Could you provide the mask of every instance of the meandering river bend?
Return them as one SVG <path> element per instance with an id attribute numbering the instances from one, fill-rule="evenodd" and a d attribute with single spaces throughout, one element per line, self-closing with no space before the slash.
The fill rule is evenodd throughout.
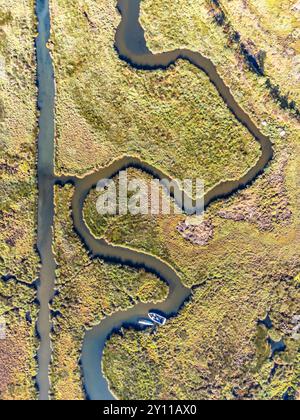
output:
<path id="1" fill-rule="evenodd" d="M 139 303 L 130 309 L 118 312 L 106 318 L 98 325 L 86 332 L 82 349 L 81 364 L 84 386 L 88 398 L 94 400 L 110 400 L 114 398 L 110 391 L 101 367 L 102 357 L 106 341 L 113 332 L 129 325 L 138 328 L 138 320 L 147 316 L 149 310 L 154 309 L 161 311 L 168 317 L 176 316 L 181 307 L 191 295 L 191 291 L 182 284 L 179 276 L 170 265 L 154 256 L 127 248 L 109 244 L 104 240 L 96 239 L 90 232 L 83 219 L 83 207 L 88 194 L 101 178 L 111 178 L 124 169 L 131 167 L 139 168 L 155 177 L 160 179 L 169 177 L 154 167 L 134 157 L 125 157 L 112 161 L 111 165 L 81 179 L 74 177 L 54 177 L 54 109 L 55 87 L 52 62 L 47 46 L 50 30 L 49 5 L 47 0 L 37 0 L 36 11 L 39 24 L 38 28 L 39 34 L 36 43 L 38 70 L 37 75 L 39 92 L 38 103 L 40 111 L 38 148 L 39 152 L 38 167 L 39 193 L 38 244 L 42 264 L 38 294 L 40 308 L 37 328 L 41 342 L 38 354 L 39 370 L 37 380 L 41 399 L 49 399 L 50 387 L 48 372 L 51 358 L 51 343 L 50 339 L 51 325 L 49 304 L 54 295 L 55 275 L 55 262 L 52 250 L 52 233 L 54 209 L 53 190 L 55 183 L 63 184 L 69 182 L 74 185 L 75 191 L 72 202 L 72 213 L 75 230 L 88 250 L 92 258 L 100 258 L 106 261 L 145 270 L 155 274 L 170 287 L 166 301 L 156 305 Z M 121 22 L 116 33 L 115 46 L 120 58 L 136 68 L 145 70 L 166 69 L 180 59 L 187 60 L 201 71 L 206 73 L 233 114 L 248 130 L 259 143 L 261 148 L 261 155 L 256 165 L 238 180 L 221 183 L 205 194 L 204 201 L 205 209 L 214 201 L 230 195 L 254 181 L 264 170 L 273 156 L 272 144 L 235 100 L 230 90 L 223 81 L 212 62 L 197 52 L 181 49 L 159 54 L 152 54 L 147 47 L 143 30 L 139 21 L 141 0 L 119 0 L 117 6 L 121 16 Z"/>

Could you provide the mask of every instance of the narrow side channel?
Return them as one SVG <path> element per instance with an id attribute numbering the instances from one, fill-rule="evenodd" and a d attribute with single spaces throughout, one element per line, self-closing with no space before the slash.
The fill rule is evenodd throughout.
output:
<path id="1" fill-rule="evenodd" d="M 47 47 L 47 43 L 50 36 L 49 0 L 36 0 L 36 14 L 38 21 L 38 36 L 36 40 L 37 74 L 39 121 L 38 150 L 38 187 L 39 191 L 38 212 L 38 233 L 37 246 L 41 261 L 41 267 L 38 285 L 38 299 L 40 306 L 37 326 L 37 330 L 40 340 L 40 346 L 38 352 L 38 367 L 37 384 L 39 391 L 39 399 L 44 400 L 49 399 L 50 390 L 49 371 L 51 356 L 51 341 L 50 337 L 51 329 L 50 310 L 49 303 L 53 297 L 54 292 L 55 274 L 56 265 L 52 249 L 54 208 L 54 110 L 55 92 L 54 73 L 51 56 Z"/>

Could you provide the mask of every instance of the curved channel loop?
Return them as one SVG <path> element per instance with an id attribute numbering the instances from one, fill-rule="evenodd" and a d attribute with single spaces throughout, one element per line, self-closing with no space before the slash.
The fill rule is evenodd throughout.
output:
<path id="1" fill-rule="evenodd" d="M 72 211 L 75 230 L 88 250 L 92 258 L 100 258 L 109 262 L 142 269 L 155 274 L 169 285 L 169 293 L 167 299 L 163 302 L 155 305 L 140 303 L 125 311 L 120 311 L 104 319 L 101 323 L 90 330 L 86 331 L 82 348 L 81 365 L 85 390 L 88 398 L 95 400 L 110 400 L 115 398 L 110 390 L 101 365 L 105 344 L 113 332 L 118 331 L 123 327 L 132 326 L 138 328 L 138 320 L 147 316 L 149 310 L 156 310 L 165 314 L 167 318 L 176 315 L 181 308 L 191 295 L 191 290 L 185 287 L 176 271 L 168 264 L 154 256 L 125 247 L 115 246 L 93 236 L 85 223 L 83 215 L 84 203 L 91 189 L 96 187 L 98 180 L 106 178 L 112 178 L 120 172 L 130 167 L 137 168 L 159 179 L 171 179 L 165 173 L 135 157 L 126 156 L 113 162 L 111 165 L 81 179 L 66 177 L 61 182 L 73 182 L 75 186 L 75 191 L 72 203 Z M 252 183 L 264 170 L 273 157 L 273 148 L 270 139 L 261 132 L 248 115 L 235 100 L 230 90 L 219 75 L 215 66 L 211 61 L 199 53 L 184 49 L 180 49 L 159 54 L 152 54 L 147 47 L 143 30 L 139 21 L 141 0 L 119 0 L 117 6 L 122 18 L 116 33 L 115 46 L 120 58 L 135 68 L 145 70 L 166 69 L 181 59 L 189 62 L 207 75 L 237 120 L 246 127 L 260 145 L 262 154 L 256 164 L 245 174 L 240 179 L 222 182 L 206 193 L 204 199 L 205 209 L 214 201 L 228 196 Z"/>

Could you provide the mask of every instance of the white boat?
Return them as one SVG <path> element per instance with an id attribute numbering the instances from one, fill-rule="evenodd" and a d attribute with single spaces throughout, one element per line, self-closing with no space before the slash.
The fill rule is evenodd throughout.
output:
<path id="1" fill-rule="evenodd" d="M 165 317 L 154 312 L 149 312 L 149 314 L 148 315 L 151 320 L 157 324 L 162 326 L 166 324 L 167 319 Z"/>

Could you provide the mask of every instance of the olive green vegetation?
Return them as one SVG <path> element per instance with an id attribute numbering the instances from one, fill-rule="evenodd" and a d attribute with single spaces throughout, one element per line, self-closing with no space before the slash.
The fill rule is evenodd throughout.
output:
<path id="1" fill-rule="evenodd" d="M 284 147 L 281 154 L 277 156 L 268 170 L 249 188 L 224 201 L 219 201 L 206 210 L 204 221 L 213 224 L 213 236 L 206 247 L 195 246 L 189 241 L 185 240 L 178 231 L 178 227 L 186 220 L 192 226 L 200 223 L 197 233 L 201 234 L 201 223 L 196 218 L 188 218 L 183 215 L 162 215 L 154 216 L 134 215 L 101 216 L 97 210 L 97 201 L 100 196 L 100 192 L 92 190 L 86 201 L 84 209 L 84 218 L 94 236 L 106 238 L 109 242 L 121 245 L 122 244 L 159 256 L 173 265 L 182 276 L 185 283 L 190 286 L 197 284 L 202 277 L 206 278 L 209 265 L 213 273 L 215 265 L 219 266 L 218 255 L 226 250 L 226 239 L 238 234 L 234 230 L 247 227 L 249 232 L 254 228 L 251 236 L 260 240 L 265 236 L 271 242 L 281 235 L 283 229 L 289 228 L 289 234 L 293 235 L 297 226 L 294 219 L 297 208 L 297 199 L 296 192 L 297 182 L 295 157 L 290 161 L 293 149 Z M 151 177 L 136 170 L 130 170 L 127 178 L 133 177 L 150 182 Z M 210 257 L 211 253 L 215 254 L 220 247 L 215 259 Z M 294 192 L 290 198 L 289 187 Z M 224 249 L 218 245 L 224 242 Z M 207 255 L 207 259 L 203 260 L 203 254 Z M 245 226 L 241 221 L 246 221 Z M 285 174 L 289 175 L 287 180 Z"/>
<path id="2" fill-rule="evenodd" d="M 299 386 L 299 340 L 292 338 L 295 318 L 300 312 L 299 281 L 293 279 L 299 271 L 299 205 L 294 194 L 287 205 L 293 215 L 289 221 L 274 218 L 274 213 L 281 214 L 276 194 L 269 200 L 268 213 L 260 187 L 273 175 L 271 170 L 246 192 L 255 197 L 258 203 L 269 215 L 271 226 L 266 229 L 254 220 L 238 222 L 222 219 L 218 215 L 221 209 L 231 208 L 232 203 L 246 200 L 241 193 L 224 204 L 218 203 L 206 216 L 211 218 L 214 226 L 214 237 L 206 247 L 197 247 L 182 239 L 169 220 L 157 219 L 158 226 L 152 230 L 152 243 L 158 241 L 159 245 L 154 252 L 174 265 L 183 279 L 191 286 L 197 284 L 191 302 L 154 337 L 130 331 L 122 339 L 115 335 L 109 342 L 105 353 L 104 368 L 113 390 L 121 398 L 164 398 L 184 399 L 188 398 L 227 399 L 235 398 L 280 399 L 287 391 L 293 396 Z M 142 222 L 136 223 L 127 237 L 123 235 L 123 243 L 132 246 L 132 237 L 135 238 L 135 248 L 148 250 L 144 244 L 145 230 L 141 235 Z M 283 339 L 287 349 L 270 360 L 271 352 L 268 337 L 276 341 Z M 293 187 L 295 193 L 295 159 L 291 159 L 286 172 L 285 184 Z M 269 311 L 273 324 L 272 330 L 263 336 L 257 323 L 259 319 L 264 319 Z M 109 226 L 106 237 L 110 240 L 126 229 L 124 220 L 119 224 L 114 220 L 113 236 Z M 165 232 L 158 237 L 156 231 Z M 269 189 L 265 186 L 266 197 Z M 130 376 L 130 382 L 124 380 Z"/>
<path id="3" fill-rule="evenodd" d="M 142 249 L 147 252 L 154 255 L 159 255 L 161 258 L 168 259 L 168 254 L 163 244 L 163 239 L 164 233 L 159 227 L 158 220 L 164 220 L 161 215 L 154 216 L 148 215 L 117 215 L 115 216 L 99 214 L 97 207 L 98 201 L 102 194 L 94 189 L 90 193 L 85 203 L 84 210 L 84 219 L 88 227 L 95 237 L 100 238 L 104 238 L 113 243 L 123 245 L 125 240 L 128 246 L 133 248 Z M 133 169 L 127 169 L 127 178 L 129 182 L 135 179 L 145 182 L 150 191 L 152 177 L 139 170 Z M 170 223 L 185 221 L 184 215 L 174 215 L 174 204 L 171 204 L 172 213 L 168 219 Z M 161 200 L 167 198 L 162 189 L 160 189 L 160 194 Z M 118 175 L 112 179 L 118 186 Z M 151 196 L 150 194 L 149 201 L 149 209 L 150 211 Z"/>
<path id="4" fill-rule="evenodd" d="M 289 6 L 289 1 L 280 2 L 276 1 L 272 2 L 251 0 L 246 3 L 235 0 L 231 2 L 208 0 L 199 0 L 196 5 L 192 0 L 179 0 L 173 1 L 168 5 L 157 0 L 143 0 L 141 4 L 141 21 L 143 25 L 148 46 L 154 52 L 166 51 L 183 47 L 199 51 L 213 61 L 223 79 L 230 88 L 234 96 L 263 132 L 270 137 L 276 148 L 282 146 L 283 142 L 294 143 L 299 137 L 299 124 L 290 110 L 282 110 L 281 102 L 284 96 L 288 95 L 290 100 L 295 100 L 299 105 L 299 60 L 298 47 L 290 42 L 298 34 L 299 20 L 299 13 L 293 5 Z M 262 76 L 251 70 L 240 50 L 240 45 L 229 39 L 227 26 L 219 25 L 216 20 L 216 10 L 220 7 L 225 10 L 227 22 L 230 26 L 230 32 L 234 30 L 243 34 L 239 39 L 257 60 L 260 51 L 267 51 L 267 56 L 264 60 L 264 75 Z M 245 23 L 246 16 L 255 3 L 258 9 L 264 8 L 272 3 L 276 6 L 271 12 L 252 14 L 251 20 Z M 280 25 L 282 29 L 289 28 L 290 33 L 285 35 L 278 33 L 278 26 L 284 20 L 290 24 Z M 253 32 L 261 40 L 256 40 L 257 45 L 252 43 L 251 36 Z M 279 90 L 271 91 L 268 82 L 269 78 L 272 86 L 279 86 Z M 242 19 L 245 13 L 243 24 L 233 16 L 237 15 Z M 243 33 L 251 27 L 251 33 Z M 267 24 L 267 31 L 263 24 L 262 20 Z M 278 42 L 273 39 L 277 36 Z"/>
<path id="5" fill-rule="evenodd" d="M 37 257 L 34 251 L 35 234 L 36 180 L 35 176 L 36 146 L 36 96 L 35 77 L 34 44 L 35 23 L 34 16 L 34 1 L 26 1 L 16 7 L 8 0 L 2 0 L 0 6 L 1 25 L 0 32 L 0 83 L 1 87 L 0 98 L 1 119 L 0 130 L 0 168 L 1 178 L 0 185 L 2 196 L 0 207 L 1 220 L 0 247 L 0 274 L 15 274 L 20 280 L 31 282 L 35 279 L 37 268 Z"/>
<path id="6" fill-rule="evenodd" d="M 104 370 L 112 389 L 119 398 L 205 399 L 278 399 L 297 396 L 299 385 L 299 340 L 292 333 L 299 311 L 299 201 L 297 194 L 299 187 L 299 124 L 292 115 L 280 108 L 267 87 L 265 77 L 273 76 L 269 69 L 270 52 L 265 64 L 266 76 L 262 76 L 252 71 L 236 49 L 231 47 L 223 27 L 217 24 L 210 2 L 175 1 L 169 6 L 157 0 L 144 0 L 142 4 L 142 22 L 145 28 L 148 44 L 153 51 L 165 51 L 184 46 L 202 52 L 213 60 L 236 98 L 257 124 L 274 141 L 275 157 L 271 165 L 255 183 L 229 199 L 217 202 L 206 211 L 205 220 L 213 226 L 213 234 L 204 246 L 195 245 L 192 240 L 186 240 L 178 230 L 185 218 L 181 216 L 159 216 L 155 218 L 132 216 L 100 217 L 96 211 L 97 194 L 93 191 L 89 196 L 85 208 L 85 219 L 94 235 L 104 237 L 111 243 L 122 244 L 151 253 L 169 262 L 177 271 L 185 284 L 193 288 L 193 297 L 176 318 L 172 319 L 155 336 L 128 330 L 123 337 L 113 336 L 107 344 L 104 360 Z M 203 75 L 184 61 L 165 72 L 148 72 L 136 71 L 119 61 L 112 47 L 115 29 L 119 21 L 114 2 L 68 2 L 52 0 L 53 36 L 53 51 L 58 77 L 57 119 L 58 123 L 57 162 L 60 171 L 82 173 L 107 163 L 124 153 L 137 155 L 172 175 L 195 175 L 204 177 L 208 189 L 219 179 L 237 176 L 228 165 L 238 161 L 234 168 L 243 172 L 241 162 L 253 163 L 259 150 L 243 140 L 243 150 L 249 144 L 245 157 L 240 159 L 237 137 L 231 135 L 232 126 L 220 127 L 218 117 L 225 114 L 214 95 L 211 103 L 206 93 L 211 91 Z M 289 66 L 281 61 L 283 68 L 279 81 L 283 92 L 288 92 L 293 75 L 287 82 L 283 74 L 289 74 Z M 282 339 L 286 347 L 285 351 L 273 354 L 270 340 L 278 342 Z M 259 323 L 269 313 L 272 320 L 272 329 L 268 330 Z M 224 138 L 213 142 L 211 120 Z M 193 230 L 194 220 L 188 219 L 188 229 Z M 172 135 L 172 125 L 181 136 Z M 206 142 L 201 130 L 204 126 L 207 134 Z M 201 236 L 201 223 L 195 231 Z M 159 112 L 160 118 L 156 119 L 154 109 Z"/>
<path id="7" fill-rule="evenodd" d="M 170 50 L 182 47 L 199 50 L 214 61 L 220 68 L 227 80 L 234 79 L 237 92 L 243 84 L 245 92 L 249 93 L 247 86 L 251 79 L 257 79 L 260 86 L 263 87 L 268 77 L 273 86 L 280 86 L 282 97 L 288 96 L 290 100 L 300 104 L 300 91 L 294 87 L 299 84 L 300 72 L 300 59 L 299 26 L 300 12 L 297 0 L 250 0 L 246 2 L 242 0 L 199 0 L 196 5 L 192 0 L 168 0 L 164 2 L 157 0 L 142 0 L 141 21 L 146 30 L 146 37 L 150 49 L 156 52 Z M 246 76 L 245 71 L 250 67 L 257 75 Z M 265 94 L 270 95 L 266 88 Z"/>
<path id="8" fill-rule="evenodd" d="M 299 341 L 292 338 L 295 317 L 300 314 L 299 291 L 299 281 L 293 279 L 299 271 L 299 200 L 297 196 L 299 157 L 287 146 L 276 158 L 271 167 L 248 189 L 223 202 L 217 203 L 206 212 L 205 219 L 211 221 L 214 228 L 214 238 L 204 247 L 196 246 L 182 238 L 176 227 L 183 220 L 183 216 L 161 216 L 154 218 L 143 216 L 116 216 L 112 218 L 100 216 L 95 209 L 100 192 L 93 191 L 88 197 L 84 212 L 86 222 L 95 236 L 104 237 L 110 242 L 144 250 L 162 258 L 176 268 L 184 282 L 195 290 L 192 300 L 181 312 L 177 318 L 171 321 L 155 337 L 130 331 L 122 338 L 115 336 L 108 343 L 104 361 L 105 373 L 114 392 L 121 398 L 179 398 L 206 398 L 211 399 L 240 398 L 276 399 L 282 397 L 286 391 L 295 395 L 299 381 Z M 270 360 L 271 350 L 267 340 L 270 336 L 275 342 L 283 338 L 287 349 Z M 264 318 L 269 311 L 274 328 L 263 336 L 258 321 Z M 141 177 L 141 172 L 131 170 L 131 176 Z M 130 382 L 124 380 L 130 376 Z"/>
<path id="9" fill-rule="evenodd" d="M 57 170 L 64 173 L 81 174 L 101 166 L 105 166 L 115 158 L 125 154 L 136 156 L 155 165 L 173 177 L 203 177 L 207 189 L 224 179 L 236 179 L 254 165 L 259 155 L 259 145 L 230 112 L 206 75 L 187 62 L 181 61 L 170 69 L 151 72 L 136 70 L 120 60 L 114 48 L 114 37 L 120 18 L 116 9 L 116 2 L 109 0 L 99 1 L 81 0 L 77 1 L 53 0 L 51 4 L 53 31 L 51 40 L 57 80 Z"/>
<path id="10" fill-rule="evenodd" d="M 5 322 L 5 339 L 0 339 L 0 375 L 1 379 L 0 390 L 0 400 L 27 400 L 36 398 L 36 390 L 34 384 L 34 378 L 36 374 L 36 363 L 34 359 L 34 354 L 38 343 L 35 337 L 35 323 L 37 315 L 37 308 L 34 303 L 35 295 L 35 289 L 29 287 L 25 284 L 20 284 L 16 280 L 12 279 L 7 282 L 0 281 L 0 323 Z"/>
<path id="11" fill-rule="evenodd" d="M 36 149 L 36 96 L 34 46 L 35 24 L 33 0 L 27 0 L 17 3 L 11 0 L 0 0 L 0 179 L 1 200 L 0 212 L 0 317 L 6 326 L 6 339 L 0 341 L 0 399 L 32 399 L 36 397 L 36 391 L 34 385 L 34 377 L 36 373 L 36 363 L 34 357 L 36 353 L 37 343 L 35 336 L 35 325 L 37 308 L 35 302 L 35 289 L 30 286 L 37 277 L 38 259 L 34 249 L 35 237 L 36 179 L 35 175 Z"/>
<path id="12" fill-rule="evenodd" d="M 299 54 L 300 48 L 298 31 L 299 25 L 300 11 L 297 4 L 290 0 L 283 2 L 266 1 L 260 2 L 253 0 L 246 5 L 239 0 L 231 3 L 229 8 L 226 2 L 211 0 L 206 1 L 211 7 L 210 12 L 213 16 L 217 25 L 221 26 L 228 40 L 228 46 L 236 51 L 243 59 L 245 63 L 252 71 L 265 78 L 265 84 L 274 100 L 284 109 L 289 111 L 296 118 L 300 119 L 299 92 L 295 91 L 293 84 L 299 81 L 300 75 L 300 67 Z M 284 82 L 284 89 L 293 88 L 289 91 L 284 91 L 276 81 Z M 275 25 L 270 25 L 272 13 L 276 15 Z"/>
<path id="13" fill-rule="evenodd" d="M 57 187 L 55 198 L 56 205 L 55 228 L 55 250 L 57 265 L 57 279 L 56 286 L 58 293 L 54 300 L 52 307 L 54 318 L 54 328 L 52 336 L 53 354 L 53 361 L 51 369 L 52 391 L 54 399 L 80 399 L 84 397 L 80 374 L 79 359 L 85 328 L 91 327 L 113 312 L 131 307 L 139 301 L 148 302 L 157 302 L 165 299 L 168 291 L 167 286 L 151 274 L 115 265 L 109 265 L 98 259 L 90 260 L 86 251 L 74 231 L 70 211 L 70 204 L 73 192 L 73 187 L 67 185 L 64 189 Z"/>
<path id="14" fill-rule="evenodd" d="M 262 73 L 271 80 L 273 90 L 279 87 L 281 95 L 277 98 L 283 108 L 290 108 L 293 113 L 296 107 L 299 118 L 300 93 L 299 89 L 295 89 L 295 83 L 299 83 L 300 77 L 300 45 L 299 38 L 300 16 L 300 10 L 297 1 L 291 0 L 250 0 L 247 5 L 241 0 L 234 0 L 230 4 L 226 1 L 221 0 L 219 3 L 221 9 L 226 17 L 227 21 L 234 31 L 240 38 L 239 45 L 241 50 L 247 51 L 250 55 L 256 59 L 262 58 Z"/>
<path id="15" fill-rule="evenodd" d="M 265 126 L 275 143 L 275 159 L 262 176 L 246 190 L 235 195 L 230 199 L 216 203 L 206 213 L 206 219 L 211 221 L 214 227 L 214 238 L 204 247 L 196 246 L 182 238 L 176 228 L 183 217 L 160 217 L 150 219 L 134 216 L 113 217 L 111 221 L 99 216 L 95 210 L 98 193 L 94 192 L 89 196 L 85 210 L 85 218 L 93 233 L 105 237 L 108 241 L 141 249 L 165 259 L 176 268 L 185 283 L 196 288 L 193 298 L 176 319 L 172 320 L 155 338 L 131 331 L 122 338 L 115 336 L 108 343 L 104 361 L 105 374 L 109 378 L 111 387 L 120 398 L 206 398 L 210 399 L 236 398 L 279 399 L 287 395 L 295 397 L 299 388 L 299 342 L 292 333 L 299 310 L 299 281 L 293 279 L 299 271 L 299 200 L 297 194 L 299 186 L 299 168 L 297 124 L 279 112 L 266 116 L 267 107 L 258 117 L 269 122 Z M 272 357 L 268 337 L 278 341 L 283 338 L 287 350 Z M 273 329 L 269 333 L 258 325 L 258 320 L 264 318 L 268 311 L 272 315 Z M 131 382 L 125 380 L 129 375 Z"/>
<path id="16" fill-rule="evenodd" d="M 281 399 L 287 391 L 293 395 L 299 384 L 299 342 L 289 337 L 289 330 L 293 325 L 290 319 L 290 314 L 299 311 L 299 291 L 291 280 L 280 281 L 264 280 L 252 281 L 245 275 L 242 279 L 228 282 L 221 279 L 196 291 L 190 304 L 185 307 L 177 318 L 172 320 L 154 336 L 128 331 L 123 338 L 116 335 L 111 338 L 105 350 L 104 368 L 115 393 L 123 399 L 235 399 Z M 271 318 L 283 339 L 288 349 L 271 357 L 271 349 L 267 342 L 268 334 L 264 327 L 257 327 L 258 315 L 263 307 L 272 306 Z"/>

